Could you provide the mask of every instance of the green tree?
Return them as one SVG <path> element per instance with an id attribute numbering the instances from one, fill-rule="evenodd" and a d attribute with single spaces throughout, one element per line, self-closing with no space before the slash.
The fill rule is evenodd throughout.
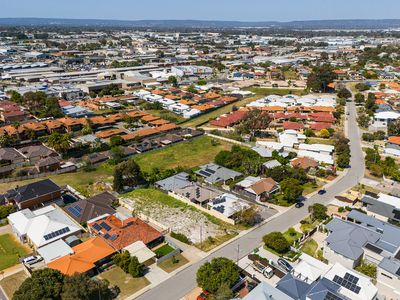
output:
<path id="1" fill-rule="evenodd" d="M 400 135 L 400 120 L 396 120 L 396 121 L 389 123 L 388 128 L 388 134 L 389 136 L 394 135 Z"/>
<path id="2" fill-rule="evenodd" d="M 363 83 L 357 83 L 355 86 L 356 89 L 361 92 L 364 91 L 366 91 L 370 89 L 370 88 L 367 84 Z"/>
<path id="3" fill-rule="evenodd" d="M 225 283 L 230 289 L 239 279 L 239 270 L 235 263 L 231 260 L 222 256 L 217 258 L 212 258 L 211 262 L 207 262 L 198 269 L 196 277 L 198 286 L 209 292 L 213 294 L 217 293 L 220 287 Z"/>
<path id="4" fill-rule="evenodd" d="M 71 147 L 70 140 L 70 135 L 68 134 L 61 134 L 57 132 L 53 132 L 48 138 L 47 145 L 58 152 L 66 153 Z"/>
<path id="5" fill-rule="evenodd" d="M 298 198 L 302 195 L 304 188 L 299 180 L 292 178 L 284 178 L 280 183 L 281 190 L 283 197 L 283 199 L 291 203 L 296 202 Z"/>
<path id="6" fill-rule="evenodd" d="M 367 128 L 368 128 L 370 120 L 370 116 L 366 115 L 368 114 L 363 113 L 358 116 L 357 121 L 360 127 Z"/>
<path id="7" fill-rule="evenodd" d="M 333 70 L 332 66 L 330 64 L 326 63 L 326 64 L 315 66 L 312 71 L 309 75 L 307 81 L 307 87 L 311 90 L 315 92 L 327 92 L 328 90 L 328 85 L 334 81 L 337 77 Z"/>
<path id="8" fill-rule="evenodd" d="M 350 163 L 350 156 L 348 154 L 344 153 L 337 156 L 337 160 L 336 162 L 338 167 L 342 168 L 346 168 L 349 167 Z"/>
<path id="9" fill-rule="evenodd" d="M 124 144 L 125 141 L 124 140 L 121 136 L 117 135 L 110 137 L 110 146 L 112 147 L 119 146 L 123 144 Z"/>
<path id="10" fill-rule="evenodd" d="M 316 204 L 311 205 L 308 209 L 311 215 L 312 220 L 317 220 L 322 221 L 326 219 L 328 217 L 327 212 L 327 207 L 322 204 L 318 203 L 314 203 Z"/>
<path id="11" fill-rule="evenodd" d="M 8 134 L 9 133 L 5 133 L 0 136 L 0 147 L 4 148 L 5 147 L 9 147 L 15 143 L 15 139 Z"/>
<path id="12" fill-rule="evenodd" d="M 121 163 L 117 165 L 114 169 L 114 182 L 113 186 L 114 190 L 118 191 L 118 192 L 122 191 L 124 186 L 134 187 L 140 184 L 144 179 L 139 165 L 132 159 Z"/>
<path id="13" fill-rule="evenodd" d="M 108 282 L 104 280 L 92 279 L 86 274 L 77 274 L 72 276 L 66 276 L 64 280 L 63 286 L 63 290 L 61 296 L 63 300 L 96 300 L 100 299 L 105 300 L 109 300 L 113 299 L 115 295 L 112 292 L 108 287 Z"/>
<path id="14" fill-rule="evenodd" d="M 48 299 L 52 299 L 56 300 L 61 299 L 61 294 L 63 289 L 64 275 L 59 271 L 48 268 L 44 268 L 39 270 L 33 271 L 31 277 L 27 278 L 13 295 L 13 300 L 27 300 Z"/>
<path id="15" fill-rule="evenodd" d="M 209 298 L 211 300 L 229 300 L 233 298 L 234 296 L 234 294 L 228 284 L 224 283 L 223 283 L 214 294 L 211 294 Z"/>
<path id="16" fill-rule="evenodd" d="M 361 104 L 365 102 L 365 96 L 363 94 L 359 93 L 358 92 L 355 96 L 355 103 L 357 104 Z"/>
<path id="17" fill-rule="evenodd" d="M 263 239 L 264 245 L 280 254 L 282 254 L 286 252 L 290 249 L 290 243 L 289 243 L 281 232 L 271 232 L 263 237 Z"/>
<path id="18" fill-rule="evenodd" d="M 342 88 L 338 91 L 337 96 L 340 98 L 348 99 L 351 98 L 352 94 L 351 93 L 348 89 L 344 88 Z"/>
<path id="19" fill-rule="evenodd" d="M 168 83 L 174 86 L 175 87 L 179 86 L 178 85 L 178 81 L 176 77 L 174 76 L 169 76 L 168 79 Z"/>
<path id="20" fill-rule="evenodd" d="M 357 271 L 370 277 L 374 279 L 376 279 L 377 275 L 377 266 L 373 264 L 363 261 L 359 266 L 355 268 L 356 270 Z"/>
<path id="21" fill-rule="evenodd" d="M 128 267 L 128 271 L 131 276 L 136 278 L 138 277 L 142 277 L 143 275 L 143 265 L 141 264 L 136 256 L 134 256 L 130 258 L 129 266 Z"/>
<path id="22" fill-rule="evenodd" d="M 329 131 L 326 129 L 322 129 L 321 131 L 320 129 L 319 136 L 322 138 L 329 138 L 331 136 Z"/>
<path id="23" fill-rule="evenodd" d="M 14 212 L 15 210 L 13 205 L 3 205 L 1 206 L 0 207 L 0 220 L 3 219 L 4 219 L 10 214 Z"/>

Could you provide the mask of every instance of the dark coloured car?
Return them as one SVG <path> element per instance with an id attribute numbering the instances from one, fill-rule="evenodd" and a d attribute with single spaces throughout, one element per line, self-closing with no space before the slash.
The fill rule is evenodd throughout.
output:
<path id="1" fill-rule="evenodd" d="M 280 257 L 277 261 L 278 265 L 280 266 L 288 272 L 291 272 L 293 269 L 293 267 L 285 260 L 281 258 Z"/>
<path id="2" fill-rule="evenodd" d="M 326 190 L 324 189 L 322 189 L 317 192 L 319 193 L 317 194 L 322 195 L 326 193 Z"/>
<path id="3" fill-rule="evenodd" d="M 296 203 L 295 206 L 296 208 L 300 208 L 304 206 L 304 203 L 300 202 Z"/>

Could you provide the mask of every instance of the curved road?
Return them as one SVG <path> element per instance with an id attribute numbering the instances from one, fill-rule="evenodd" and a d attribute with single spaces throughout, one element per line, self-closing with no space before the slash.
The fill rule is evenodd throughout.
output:
<path id="1" fill-rule="evenodd" d="M 190 266 L 138 297 L 135 299 L 144 300 L 152 300 L 157 299 L 172 300 L 176 300 L 181 298 L 196 287 L 196 273 L 199 267 L 206 261 L 216 257 L 226 257 L 236 261 L 237 259 L 245 256 L 261 245 L 263 235 L 273 231 L 284 231 L 288 228 L 295 225 L 308 214 L 308 205 L 315 203 L 329 203 L 335 196 L 344 192 L 357 184 L 364 176 L 364 159 L 360 142 L 360 135 L 356 119 L 356 110 L 354 102 L 350 102 L 346 104 L 349 114 L 347 124 L 347 135 L 350 140 L 351 156 L 351 166 L 345 175 L 334 182 L 326 186 L 326 194 L 322 195 L 317 194 L 311 197 L 306 201 L 306 205 L 299 209 L 293 208 L 280 215 L 275 219 L 263 224 L 257 228 L 231 242 L 208 256 L 202 260 Z"/>

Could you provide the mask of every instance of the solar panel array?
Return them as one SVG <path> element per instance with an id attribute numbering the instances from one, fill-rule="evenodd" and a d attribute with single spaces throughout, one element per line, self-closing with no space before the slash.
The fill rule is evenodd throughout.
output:
<path id="1" fill-rule="evenodd" d="M 78 205 L 74 205 L 76 206 L 70 207 L 69 206 L 68 210 L 71 214 L 77 218 L 79 218 L 80 217 L 82 213 L 82 208 Z"/>
<path id="2" fill-rule="evenodd" d="M 93 226 L 94 229 L 98 231 L 99 231 L 103 228 L 98 224 L 96 222 Z"/>
<path id="3" fill-rule="evenodd" d="M 342 298 L 337 295 L 334 294 L 328 291 L 324 299 L 325 300 L 342 300 Z"/>
<path id="4" fill-rule="evenodd" d="M 66 227 L 56 231 L 49 234 L 44 235 L 44 238 L 46 241 L 54 238 L 61 235 L 66 233 L 70 231 L 69 227 Z"/>
<path id="5" fill-rule="evenodd" d="M 111 230 L 111 227 L 106 223 L 105 222 L 101 222 L 100 225 L 101 227 L 107 231 Z"/>
<path id="6" fill-rule="evenodd" d="M 343 287 L 357 294 L 359 293 L 361 289 L 357 284 L 359 280 L 360 279 L 348 273 L 347 272 L 343 278 L 337 275 L 334 276 L 333 281 Z"/>

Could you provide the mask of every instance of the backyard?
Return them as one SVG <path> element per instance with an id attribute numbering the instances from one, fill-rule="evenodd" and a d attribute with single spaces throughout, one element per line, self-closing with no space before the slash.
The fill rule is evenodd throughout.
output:
<path id="1" fill-rule="evenodd" d="M 24 246 L 17 241 L 11 234 L 5 234 L 0 236 L 0 270 L 6 269 L 18 263 L 19 262 L 19 258 L 29 253 L 29 249 Z"/>
<path id="2" fill-rule="evenodd" d="M 18 272 L 4 278 L 4 279 L 0 280 L 0 285 L 3 290 L 8 298 L 11 299 L 13 295 L 18 289 L 21 285 L 28 277 L 28 276 L 23 270 Z"/>
<path id="3" fill-rule="evenodd" d="M 199 210 L 156 189 L 138 189 L 123 195 L 122 196 L 123 201 L 133 208 L 134 213 L 137 212 L 156 220 L 165 226 L 171 228 L 172 232 L 180 233 L 184 235 L 200 249 L 207 251 L 219 245 L 237 234 L 239 230 L 238 227 L 226 223 L 217 218 Z"/>
<path id="4" fill-rule="evenodd" d="M 129 296 L 137 292 L 145 287 L 151 283 L 144 277 L 135 278 L 128 274 L 118 267 L 114 267 L 102 273 L 98 276 L 102 279 L 105 279 L 109 281 L 111 286 L 115 285 L 120 288 L 120 293 L 117 299 L 124 299 Z"/>

